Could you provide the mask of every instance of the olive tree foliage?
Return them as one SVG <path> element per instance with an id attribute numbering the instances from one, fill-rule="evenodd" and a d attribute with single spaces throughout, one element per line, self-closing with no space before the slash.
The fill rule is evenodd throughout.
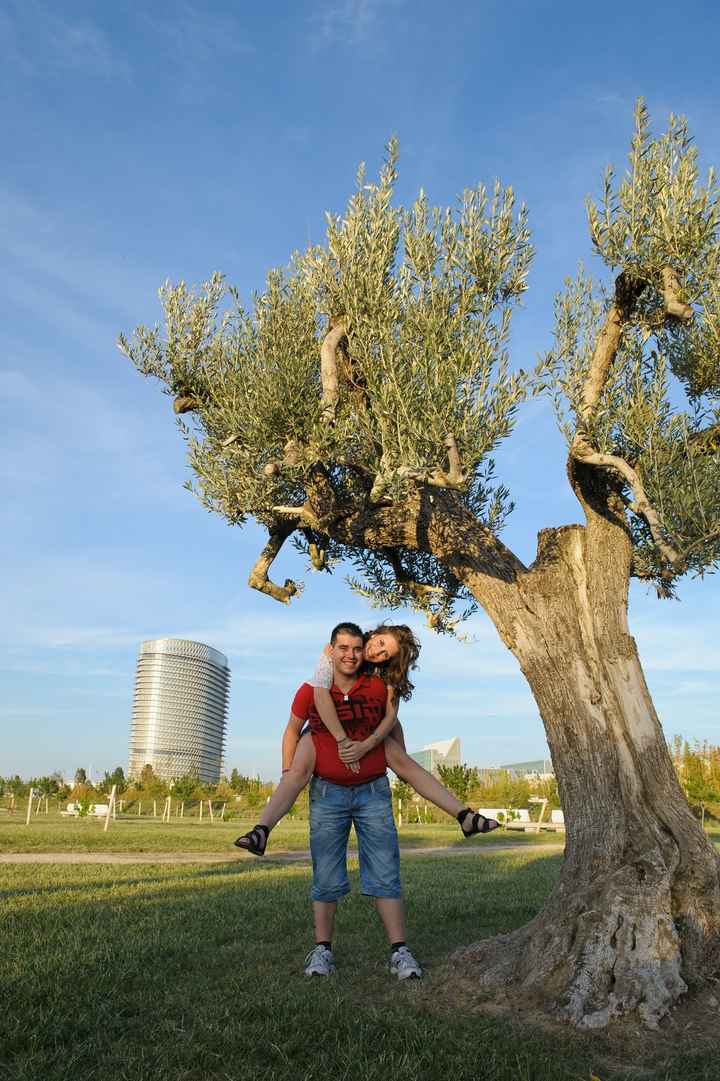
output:
<path id="1" fill-rule="evenodd" d="M 702 186 L 686 122 L 672 117 L 665 135 L 652 137 L 645 106 L 639 102 L 627 173 L 620 181 L 608 169 L 602 200 L 588 205 L 590 236 L 607 272 L 597 284 L 582 270 L 556 300 L 555 343 L 531 375 L 511 369 L 508 351 L 512 313 L 525 290 L 532 254 L 526 209 L 516 206 L 511 187 L 467 189 L 455 208 L 431 208 L 423 191 L 409 209 L 393 205 L 397 151 L 392 141 L 377 183 L 367 183 L 363 168 L 343 216 L 328 215 L 326 243 L 294 255 L 288 268 L 272 270 L 249 310 L 217 273 L 196 294 L 182 283 L 160 289 L 165 328 L 141 326 L 119 346 L 142 374 L 157 377 L 171 396 L 188 443 L 196 493 L 204 506 L 241 526 L 250 515 L 267 528 L 270 539 L 250 574 L 250 585 L 286 603 L 299 589 L 295 582 L 272 583 L 267 570 L 289 536 L 319 570 L 347 558 L 358 568 L 350 583 L 377 605 L 421 608 L 436 631 L 452 630 L 477 600 L 444 561 L 419 545 L 355 543 L 336 526 L 343 516 L 370 508 L 400 506 L 421 492 L 442 494 L 496 538 L 510 510 L 509 492 L 494 479 L 493 449 L 511 433 L 518 407 L 528 393 L 545 390 L 552 396 L 572 460 L 597 468 L 624 497 L 635 547 L 633 571 L 669 596 L 680 574 L 710 569 L 720 555 L 720 395 L 719 193 L 713 172 Z M 684 408 L 678 405 L 679 387 L 687 394 Z"/>
<path id="2" fill-rule="evenodd" d="M 652 138 L 647 110 L 642 100 L 637 106 L 627 174 L 619 181 L 608 167 L 600 205 L 588 200 L 588 219 L 593 247 L 615 279 L 610 289 L 604 282 L 596 283 L 581 269 L 556 300 L 555 344 L 538 367 L 540 382 L 550 393 L 572 457 L 598 466 L 620 480 L 634 542 L 633 572 L 637 577 L 654 580 L 661 595 L 671 595 L 676 578 L 688 571 L 701 574 L 716 564 L 720 553 L 720 243 L 720 191 L 712 168 L 703 186 L 700 182 L 697 152 L 684 119 L 671 116 L 665 134 Z M 622 336 L 613 337 L 616 322 L 622 322 Z"/>
<path id="3" fill-rule="evenodd" d="M 516 409 L 528 389 L 524 373 L 510 373 L 507 348 L 512 310 L 524 290 L 532 252 L 524 207 L 516 212 L 511 188 L 466 190 L 456 210 L 431 208 L 423 192 L 409 210 L 392 206 L 397 149 L 392 141 L 378 183 L 366 183 L 362 167 L 344 217 L 327 216 L 327 244 L 294 256 L 288 270 L 272 270 L 251 311 L 243 309 L 236 291 L 217 273 L 196 296 L 182 283 L 160 289 L 166 329 L 138 327 L 132 343 L 121 337 L 120 346 L 143 374 L 157 377 L 174 398 L 177 413 L 193 411 L 193 428 L 181 422 L 197 477 L 196 491 L 203 504 L 238 525 L 251 515 L 267 527 L 271 540 L 250 581 L 285 602 L 298 590 L 293 581 L 277 587 L 267 579 L 267 567 L 288 534 L 299 525 L 296 541 L 319 569 L 344 556 L 353 559 L 369 579 L 369 591 L 379 604 L 398 605 L 408 600 L 427 611 L 438 630 L 448 626 L 449 614 L 457 598 L 473 603 L 456 579 L 427 554 L 407 551 L 384 556 L 333 542 L 307 506 L 308 484 L 332 486 L 335 505 L 401 500 L 408 488 L 422 484 L 452 487 L 471 512 L 497 531 L 510 508 L 506 489 L 493 483 L 492 448 L 511 431 Z M 334 376 L 327 380 L 320 367 L 320 341 L 340 323 Z"/>

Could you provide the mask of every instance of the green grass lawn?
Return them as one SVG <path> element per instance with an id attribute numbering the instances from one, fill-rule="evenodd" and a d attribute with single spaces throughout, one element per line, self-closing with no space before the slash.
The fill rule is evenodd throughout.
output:
<path id="1" fill-rule="evenodd" d="M 558 871 L 560 857 L 537 845 L 510 852 L 491 851 L 481 860 L 469 854 L 448 860 L 405 854 L 403 870 L 411 945 L 428 970 L 424 983 L 400 987 L 388 975 L 386 946 L 370 902 L 357 894 L 357 872 L 352 873 L 354 893 L 341 904 L 335 948 L 339 971 L 336 978 L 307 980 L 302 974 L 302 960 L 310 946 L 309 867 L 248 860 L 222 866 L 0 866 L 0 1079 L 12 1081 L 366 1081 L 588 1081 L 592 1071 L 604 1081 L 625 1081 L 642 1076 L 631 1066 L 610 1059 L 602 1038 L 577 1035 L 568 1029 L 535 1030 L 483 1013 L 469 1013 L 437 1000 L 432 981 L 444 956 L 454 947 L 525 923 L 540 906 Z M 675 1062 L 649 1063 L 642 1075 L 657 1081 L 716 1081 L 718 1060 L 684 1054 Z"/>
<path id="2" fill-rule="evenodd" d="M 112 821 L 107 832 L 103 832 L 103 821 L 91 818 L 63 818 L 56 814 L 33 816 L 28 827 L 22 814 L 0 817 L 0 852 L 107 851 L 138 852 L 238 852 L 233 847 L 234 839 L 253 825 L 254 819 L 210 823 L 206 821 L 172 819 L 169 824 L 157 819 L 130 816 Z M 413 824 L 401 827 L 400 834 L 403 847 L 437 847 L 497 844 L 531 845 L 563 842 L 563 834 L 545 833 L 538 835 L 500 829 L 468 841 L 462 839 L 458 825 L 449 822 L 441 824 Z M 286 819 L 273 832 L 267 854 L 308 849 L 308 821 Z"/>

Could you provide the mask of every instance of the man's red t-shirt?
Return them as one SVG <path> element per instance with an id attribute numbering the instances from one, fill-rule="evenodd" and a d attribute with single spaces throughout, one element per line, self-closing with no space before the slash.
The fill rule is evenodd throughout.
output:
<path id="1" fill-rule="evenodd" d="M 315 774 L 333 783 L 350 785 L 364 783 L 384 775 L 386 771 L 384 742 L 380 743 L 359 760 L 360 771 L 356 773 L 346 767 L 339 758 L 337 742 L 322 722 L 314 703 L 314 688 L 305 682 L 297 692 L 292 705 L 292 713 L 310 725 L 316 753 Z M 364 740 L 378 727 L 385 713 L 387 697 L 387 685 L 376 676 L 361 675 L 346 695 L 334 684 L 330 690 L 340 722 L 351 740 Z"/>

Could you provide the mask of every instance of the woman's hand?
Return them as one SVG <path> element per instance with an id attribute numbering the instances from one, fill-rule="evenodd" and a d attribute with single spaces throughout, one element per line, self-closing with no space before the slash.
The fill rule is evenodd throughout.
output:
<path id="1" fill-rule="evenodd" d="M 371 748 L 374 744 L 370 740 L 358 741 L 347 740 L 339 745 L 339 754 L 342 761 L 347 765 L 358 762 Z"/>
<path id="2" fill-rule="evenodd" d="M 342 751 L 345 747 L 357 746 L 347 736 L 345 739 L 338 741 L 338 753 L 341 760 L 346 767 L 347 768 L 354 773 L 358 773 L 360 771 L 360 767 L 356 759 L 345 760 Z"/>

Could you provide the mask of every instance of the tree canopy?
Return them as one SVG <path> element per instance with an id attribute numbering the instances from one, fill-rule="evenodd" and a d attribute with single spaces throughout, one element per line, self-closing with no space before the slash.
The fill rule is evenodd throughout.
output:
<path id="1" fill-rule="evenodd" d="M 289 535 L 317 570 L 346 557 L 358 568 L 351 584 L 381 606 L 411 605 L 425 610 L 437 630 L 453 626 L 452 609 L 472 610 L 477 601 L 447 560 L 437 559 L 430 546 L 337 527 L 354 513 L 406 503 L 421 490 L 464 511 L 496 538 L 512 506 L 506 488 L 494 479 L 493 449 L 512 432 L 518 406 L 529 393 L 550 393 L 573 461 L 596 467 L 624 499 L 635 548 L 633 574 L 653 581 L 666 596 L 680 575 L 712 567 L 720 554 L 719 191 L 713 170 L 701 184 L 697 156 L 684 120 L 671 116 L 666 133 L 652 137 L 646 107 L 638 103 L 628 169 L 620 179 L 608 168 L 600 203 L 588 202 L 589 235 L 605 269 L 597 283 L 582 269 L 556 299 L 555 343 L 532 373 L 511 369 L 508 350 L 512 314 L 524 291 L 533 253 L 526 210 L 502 184 L 465 190 L 455 208 L 431 207 L 423 191 L 409 209 L 393 205 L 398 150 L 392 140 L 378 182 L 367 183 L 363 167 L 343 216 L 327 215 L 327 243 L 294 255 L 288 268 L 272 270 L 249 311 L 218 273 L 196 295 L 184 283 L 160 289 L 166 328 L 139 328 L 119 345 L 143 374 L 160 379 L 175 405 L 188 445 L 202 504 L 240 526 L 250 515 L 268 528 L 270 540 L 250 575 L 250 584 L 286 603 L 298 590 L 297 583 L 274 584 L 267 569 Z"/>

